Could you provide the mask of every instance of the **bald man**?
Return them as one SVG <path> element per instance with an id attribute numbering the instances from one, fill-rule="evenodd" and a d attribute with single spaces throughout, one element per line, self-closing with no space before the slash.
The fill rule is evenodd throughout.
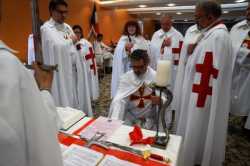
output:
<path id="1" fill-rule="evenodd" d="M 155 70 L 157 66 L 157 62 L 160 60 L 170 60 L 172 63 L 171 89 L 174 89 L 175 80 L 177 69 L 179 62 L 179 57 L 183 39 L 183 35 L 172 26 L 172 18 L 169 16 L 163 16 L 161 19 L 161 29 L 157 31 L 154 33 L 150 44 L 152 57 L 151 61 L 151 65 Z"/>

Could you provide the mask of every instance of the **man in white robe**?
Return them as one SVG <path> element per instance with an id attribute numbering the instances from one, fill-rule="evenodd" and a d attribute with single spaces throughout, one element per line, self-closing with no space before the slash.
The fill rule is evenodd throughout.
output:
<path id="1" fill-rule="evenodd" d="M 220 21 L 221 11 L 220 5 L 213 1 L 203 1 L 197 4 L 195 12 L 195 18 L 198 26 L 202 28 L 202 35 L 197 42 L 192 54 L 189 57 L 187 61 L 182 91 L 181 105 L 181 109 L 179 121 L 177 128 L 177 134 L 183 136 L 183 142 L 182 151 L 180 155 L 180 165 L 193 166 L 197 164 L 203 166 L 222 166 L 224 161 L 227 127 L 230 104 L 230 97 L 232 73 L 232 45 L 226 26 Z"/>
<path id="2" fill-rule="evenodd" d="M 234 26 L 233 27 L 230 34 L 231 36 L 232 41 L 234 50 L 234 64 L 232 87 L 231 112 L 232 113 L 239 116 L 244 116 L 249 118 L 246 119 L 245 128 L 249 130 L 250 130 L 250 104 L 249 100 L 250 96 L 250 45 L 250 27 L 249 23 L 250 19 L 250 5 L 249 5 L 246 12 L 246 20 L 244 20 L 238 23 Z"/>
<path id="3" fill-rule="evenodd" d="M 97 62 L 97 64 L 101 64 L 104 68 L 107 67 L 112 67 L 112 62 L 113 56 L 112 52 L 111 54 L 112 48 L 108 46 L 104 43 L 103 43 L 102 39 L 103 41 L 103 34 L 97 34 L 97 36 L 96 40 L 95 40 L 93 45 L 94 47 L 94 51 L 96 56 Z"/>
<path id="4" fill-rule="evenodd" d="M 73 27 L 74 33 L 76 34 L 79 40 L 76 44 L 77 49 L 80 54 L 82 63 L 87 72 L 87 79 L 89 84 L 91 100 L 95 101 L 96 100 L 99 98 L 99 84 L 97 67 L 96 62 L 95 53 L 94 53 L 92 44 L 87 40 L 83 38 L 83 31 L 81 27 L 82 26 L 76 25 L 74 26 Z"/>
<path id="5" fill-rule="evenodd" d="M 113 119 L 117 119 L 124 120 L 126 125 L 130 125 L 139 124 L 142 128 L 151 129 L 155 129 L 155 109 L 154 105 L 158 103 L 160 98 L 154 95 L 151 88 L 150 89 L 150 84 L 154 83 L 156 75 L 155 71 L 150 67 L 148 67 L 149 63 L 149 56 L 147 55 L 147 51 L 143 50 L 137 49 L 130 55 L 131 65 L 133 69 L 122 75 L 120 79 L 118 88 L 117 93 L 112 102 L 110 108 L 109 116 Z"/>
<path id="6" fill-rule="evenodd" d="M 92 116 L 92 111 L 88 85 L 86 84 L 86 80 L 84 80 L 86 72 L 83 68 L 80 56 L 76 49 L 75 44 L 78 40 L 70 26 L 63 21 L 66 19 L 67 13 L 67 3 L 64 1 L 51 1 L 49 7 L 51 17 L 41 28 L 41 32 L 42 44 L 44 56 L 44 63 L 50 65 L 58 65 L 58 72 L 54 72 L 54 77 L 52 89 L 52 94 L 55 100 L 57 106 L 61 106 L 65 107 L 68 106 L 82 110 L 89 116 Z"/>
<path id="7" fill-rule="evenodd" d="M 178 120 L 180 112 L 181 100 L 182 94 L 183 78 L 184 80 L 185 69 L 188 58 L 191 53 L 189 55 L 188 50 L 189 46 L 191 47 L 196 41 L 198 36 L 200 35 L 200 32 L 196 24 L 192 26 L 188 28 L 188 29 L 186 32 L 181 51 L 180 55 L 180 59 L 176 76 L 175 85 L 173 92 L 173 96 L 172 109 L 176 110 L 175 111 L 175 116 L 176 122 L 178 125 Z"/>
<path id="8" fill-rule="evenodd" d="M 120 39 L 115 49 L 113 59 L 112 71 L 111 92 L 111 97 L 115 97 L 117 89 L 120 76 L 130 70 L 129 55 L 136 49 L 143 49 L 148 51 L 148 53 L 150 52 L 146 41 L 141 35 L 141 31 L 139 26 L 137 22 L 133 21 L 128 21 L 125 26 L 123 34 Z"/>
<path id="9" fill-rule="evenodd" d="M 7 47 L 4 43 L 0 41 L 0 99 L 0 132 L 1 130 L 0 139 L 0 166 L 63 166 L 61 153 L 57 138 L 56 116 L 57 115 L 54 103 L 52 97 L 48 91 L 51 87 L 52 75 L 43 74 L 39 73 L 38 66 L 35 66 L 35 74 L 39 87 L 42 91 L 39 90 L 32 73 L 26 69 L 16 56 L 12 54 L 13 50 Z"/>
<path id="10" fill-rule="evenodd" d="M 175 29 L 172 25 L 172 18 L 169 16 L 163 16 L 161 20 L 161 29 L 155 32 L 152 37 L 150 46 L 151 50 L 152 57 L 151 61 L 153 69 L 156 69 L 158 60 L 169 60 L 172 62 L 171 73 L 171 78 L 170 89 L 173 90 L 174 88 L 175 83 L 175 79 L 179 62 L 179 58 L 182 45 L 183 41 L 183 37 L 181 33 Z"/>

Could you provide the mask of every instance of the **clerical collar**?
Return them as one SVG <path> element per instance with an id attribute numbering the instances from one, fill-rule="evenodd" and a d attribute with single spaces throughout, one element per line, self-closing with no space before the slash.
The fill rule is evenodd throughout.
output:
<path id="1" fill-rule="evenodd" d="M 217 26 L 218 25 L 223 23 L 224 22 L 220 19 L 218 19 L 216 20 L 207 27 L 201 30 L 201 33 L 204 33 Z"/>

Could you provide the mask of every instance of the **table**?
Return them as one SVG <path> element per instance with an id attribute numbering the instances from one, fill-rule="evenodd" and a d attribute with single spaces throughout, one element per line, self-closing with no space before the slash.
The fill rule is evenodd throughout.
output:
<path id="1" fill-rule="evenodd" d="M 178 159 L 179 153 L 181 148 L 182 138 L 181 136 L 174 135 L 170 135 L 170 139 L 168 145 L 166 149 L 160 149 L 153 147 L 151 149 L 152 153 L 158 154 L 167 157 L 172 161 L 170 165 L 171 166 L 178 166 Z M 129 146 L 130 142 L 129 135 L 127 134 L 133 130 L 132 126 L 123 125 L 115 131 L 108 139 L 108 141 L 122 145 L 132 147 L 132 148 L 141 150 L 145 149 L 145 145 L 137 145 Z M 88 117 L 84 117 L 84 118 L 74 125 L 68 130 L 64 132 L 68 134 L 72 134 L 80 128 L 85 125 L 91 125 L 91 122 L 93 122 L 93 119 Z M 142 130 L 144 137 L 153 136 L 155 135 L 155 131 L 153 131 L 142 129 Z"/>

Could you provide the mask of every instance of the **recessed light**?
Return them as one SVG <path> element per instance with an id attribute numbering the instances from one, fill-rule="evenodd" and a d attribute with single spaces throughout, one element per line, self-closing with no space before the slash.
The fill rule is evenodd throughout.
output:
<path id="1" fill-rule="evenodd" d="M 236 4 L 237 3 L 245 2 L 247 0 L 235 0 Z"/>
<path id="2" fill-rule="evenodd" d="M 225 14 L 229 13 L 229 11 L 223 11 L 224 15 Z"/>
<path id="3" fill-rule="evenodd" d="M 178 12 L 175 14 L 180 15 L 182 14 L 182 12 Z"/>
<path id="4" fill-rule="evenodd" d="M 188 19 L 184 19 L 185 22 L 188 22 Z"/>
<path id="5" fill-rule="evenodd" d="M 147 5 L 140 5 L 137 7 L 143 8 L 147 7 Z"/>
<path id="6" fill-rule="evenodd" d="M 159 12 L 157 12 L 156 15 L 161 15 L 161 13 Z"/>
<path id="7" fill-rule="evenodd" d="M 170 7 L 176 6 L 176 4 L 174 3 L 170 3 L 166 5 Z"/>

